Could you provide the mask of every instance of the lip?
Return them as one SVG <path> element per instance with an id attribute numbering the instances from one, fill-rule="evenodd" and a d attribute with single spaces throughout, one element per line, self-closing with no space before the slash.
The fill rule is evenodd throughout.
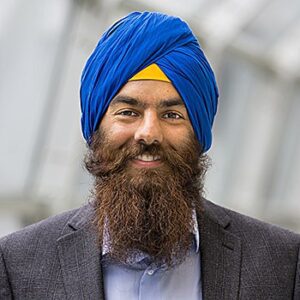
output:
<path id="1" fill-rule="evenodd" d="M 161 160 L 149 161 L 145 161 L 137 159 L 133 159 L 132 162 L 135 167 L 142 168 L 154 168 L 159 166 L 163 163 L 162 162 Z"/>

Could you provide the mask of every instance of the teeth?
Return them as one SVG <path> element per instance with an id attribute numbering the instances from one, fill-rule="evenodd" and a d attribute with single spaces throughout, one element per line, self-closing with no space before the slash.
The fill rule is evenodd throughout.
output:
<path id="1" fill-rule="evenodd" d="M 160 156 L 155 156 L 145 154 L 137 156 L 137 159 L 140 160 L 148 162 L 153 161 L 159 160 L 160 158 Z"/>

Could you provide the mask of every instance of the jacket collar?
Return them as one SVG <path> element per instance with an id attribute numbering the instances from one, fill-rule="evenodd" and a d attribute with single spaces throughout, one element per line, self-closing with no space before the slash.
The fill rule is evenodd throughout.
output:
<path id="1" fill-rule="evenodd" d="M 231 220 L 227 214 L 225 209 L 206 200 L 203 201 L 204 212 L 198 218 L 200 233 L 201 272 L 202 278 L 202 287 L 204 299 L 209 300 L 221 299 L 226 300 L 231 300 L 238 299 L 238 295 L 240 280 L 241 248 L 241 240 L 230 232 Z"/>
<path id="2" fill-rule="evenodd" d="M 101 254 L 99 244 L 97 240 L 97 236 L 96 231 L 92 224 L 92 209 L 90 205 L 85 205 L 72 217 L 63 231 L 62 235 L 57 241 L 57 246 L 58 252 L 66 294 L 68 299 L 91 299 L 104 300 L 102 271 L 100 266 L 101 264 Z"/>

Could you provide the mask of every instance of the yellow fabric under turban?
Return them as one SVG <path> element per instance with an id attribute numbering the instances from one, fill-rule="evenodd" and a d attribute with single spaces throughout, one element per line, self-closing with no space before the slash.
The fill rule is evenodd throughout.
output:
<path id="1" fill-rule="evenodd" d="M 165 74 L 159 67 L 157 64 L 151 64 L 136 74 L 131 78 L 130 77 L 129 81 L 144 80 L 154 80 L 163 81 L 171 83 L 171 82 Z"/>

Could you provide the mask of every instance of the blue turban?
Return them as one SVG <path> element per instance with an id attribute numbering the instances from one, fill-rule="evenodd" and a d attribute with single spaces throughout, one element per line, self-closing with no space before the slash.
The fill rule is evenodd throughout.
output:
<path id="1" fill-rule="evenodd" d="M 89 144 L 92 136 L 97 129 L 111 101 L 118 92 L 127 82 L 133 76 L 149 65 L 156 63 L 171 81 L 185 103 L 194 131 L 203 151 L 207 151 L 210 147 L 212 142 L 212 135 L 211 131 L 217 108 L 218 96 L 218 90 L 213 72 L 196 38 L 187 24 L 179 18 L 155 12 L 133 12 L 113 24 L 103 35 L 88 60 L 82 73 L 80 93 L 82 114 L 81 123 L 84 137 Z"/>

